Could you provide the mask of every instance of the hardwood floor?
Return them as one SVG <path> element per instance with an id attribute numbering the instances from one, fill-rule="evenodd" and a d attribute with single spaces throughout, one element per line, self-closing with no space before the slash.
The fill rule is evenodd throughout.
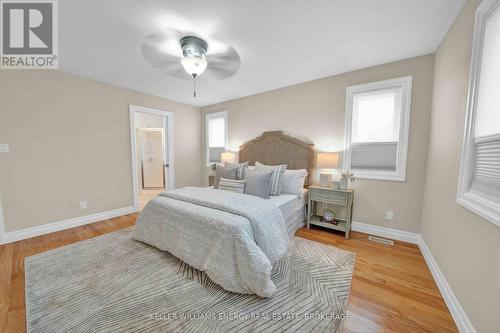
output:
<path id="1" fill-rule="evenodd" d="M 352 232 L 350 240 L 345 240 L 342 233 L 334 234 L 329 231 L 311 228 L 311 230 L 301 229 L 297 232 L 298 236 L 339 247 L 356 253 L 356 261 L 349 301 L 348 311 L 351 315 L 350 320 L 346 320 L 344 327 L 344 333 L 358 332 L 458 332 L 450 314 L 417 245 L 396 241 L 393 247 L 368 241 L 368 235 L 356 232 Z"/>
<path id="2" fill-rule="evenodd" d="M 147 203 L 153 198 L 155 197 L 160 193 L 166 190 L 162 189 L 159 189 L 161 190 L 140 190 L 138 196 L 139 206 L 139 210 L 142 210 Z"/>
<path id="3" fill-rule="evenodd" d="M 356 263 L 350 295 L 348 310 L 351 318 L 344 323 L 344 333 L 359 332 L 458 332 L 444 302 L 417 246 L 396 241 L 394 247 L 370 242 L 365 234 L 353 232 L 350 240 L 345 240 L 342 235 L 319 229 L 301 229 L 297 232 L 298 236 L 339 247 L 356 253 Z M 24 257 L 83 240 L 133 225 L 138 214 L 132 214 L 0 246 L 0 332 L 25 332 L 24 264 Z"/>

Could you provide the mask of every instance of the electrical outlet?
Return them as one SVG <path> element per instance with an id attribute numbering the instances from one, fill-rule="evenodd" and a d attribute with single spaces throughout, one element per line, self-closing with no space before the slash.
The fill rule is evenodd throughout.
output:
<path id="1" fill-rule="evenodd" d="M 81 201 L 80 204 L 80 209 L 87 209 L 87 205 L 86 201 Z"/>
<path id="2" fill-rule="evenodd" d="M 392 211 L 387 211 L 386 213 L 386 217 L 385 219 L 389 221 L 395 220 L 394 219 L 394 212 Z"/>
<path id="3" fill-rule="evenodd" d="M 8 153 L 10 151 L 9 149 L 9 145 L 7 144 L 0 144 L 0 152 Z"/>

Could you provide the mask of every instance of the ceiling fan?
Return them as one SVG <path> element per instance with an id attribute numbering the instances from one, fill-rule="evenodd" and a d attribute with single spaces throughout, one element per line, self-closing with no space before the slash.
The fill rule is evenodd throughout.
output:
<path id="1" fill-rule="evenodd" d="M 223 80 L 232 76 L 238 71 L 241 61 L 238 52 L 232 47 L 216 41 L 207 41 L 192 34 L 182 33 L 173 29 L 166 29 L 165 31 L 158 33 L 151 34 L 144 39 L 141 45 L 141 50 L 144 58 L 150 65 L 168 75 L 183 79 L 193 79 L 194 91 L 193 95 L 196 99 L 196 79 L 202 75 L 208 79 Z"/>

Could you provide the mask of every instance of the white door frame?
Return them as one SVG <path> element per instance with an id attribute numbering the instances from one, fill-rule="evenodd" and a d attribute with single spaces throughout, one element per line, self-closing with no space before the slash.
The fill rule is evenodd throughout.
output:
<path id="1" fill-rule="evenodd" d="M 134 209 L 136 212 L 139 208 L 138 195 L 138 174 L 136 150 L 136 140 L 135 117 L 135 113 L 143 113 L 164 116 L 167 124 L 163 126 L 166 130 L 165 137 L 165 148 L 167 152 L 166 156 L 169 160 L 165 161 L 169 164 L 167 176 L 166 189 L 170 190 L 175 188 L 174 175 L 174 160 L 173 127 L 173 112 L 165 111 L 129 104 L 130 127 L 131 147 L 132 177 L 133 181 Z"/>

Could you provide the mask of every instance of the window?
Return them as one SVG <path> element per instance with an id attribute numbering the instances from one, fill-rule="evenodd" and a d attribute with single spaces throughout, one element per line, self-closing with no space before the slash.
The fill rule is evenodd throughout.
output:
<path id="1" fill-rule="evenodd" d="M 411 95 L 411 76 L 395 79 L 370 83 L 347 88 L 346 105 L 346 146 L 344 158 L 344 170 L 351 170 L 359 178 L 405 181 Z"/>
<path id="2" fill-rule="evenodd" d="M 205 118 L 206 122 L 206 147 L 207 165 L 210 165 L 214 163 L 221 163 L 221 153 L 225 152 L 226 150 L 228 140 L 227 129 L 227 111 L 221 112 L 206 114 Z"/>
<path id="3" fill-rule="evenodd" d="M 476 16 L 467 110 L 464 140 L 460 170 L 457 202 L 472 211 L 500 227 L 500 95 L 497 90 L 500 85 L 500 19 L 499 0 L 484 0 L 477 9 Z"/>

